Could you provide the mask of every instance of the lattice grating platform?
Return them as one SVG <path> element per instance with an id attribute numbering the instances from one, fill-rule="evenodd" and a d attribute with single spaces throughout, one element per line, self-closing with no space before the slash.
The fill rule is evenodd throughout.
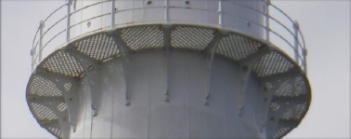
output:
<path id="1" fill-rule="evenodd" d="M 58 116 L 49 108 L 48 107 L 41 104 L 32 102 L 33 103 L 30 103 L 31 106 L 35 115 L 37 116 L 38 120 L 54 120 L 58 119 Z"/>
<path id="2" fill-rule="evenodd" d="M 61 103 L 57 106 L 58 111 L 62 112 L 66 110 L 67 110 L 67 105 L 63 102 Z"/>
<path id="3" fill-rule="evenodd" d="M 286 110 L 285 111 L 281 116 L 280 119 L 285 120 L 295 119 L 299 119 L 302 118 L 303 113 L 307 107 L 306 108 L 307 104 L 305 103 L 301 103 L 303 104 L 298 104 L 293 107 L 289 108 Z"/>
<path id="4" fill-rule="evenodd" d="M 212 29 L 200 28 L 188 27 L 180 26 L 176 26 L 174 30 L 172 31 L 171 36 L 172 40 L 171 41 L 171 46 L 175 48 L 183 48 L 195 50 L 204 50 L 214 37 L 214 30 Z"/>
<path id="5" fill-rule="evenodd" d="M 263 56 L 257 64 L 255 64 L 254 69 L 259 77 L 264 77 L 269 76 L 275 74 L 287 72 L 290 69 L 294 67 L 294 66 L 287 58 L 283 56 L 279 53 L 275 51 L 273 51 L 268 54 Z"/>
<path id="6" fill-rule="evenodd" d="M 294 128 L 292 127 L 281 127 L 283 128 L 279 128 L 275 133 L 273 136 L 274 138 L 278 138 L 286 134 L 286 132 L 288 132 Z"/>
<path id="7" fill-rule="evenodd" d="M 45 69 L 50 72 L 56 73 L 71 77 L 79 77 L 83 70 L 82 66 L 75 60 L 73 56 L 71 56 L 67 53 L 63 51 L 57 51 L 57 53 L 56 53 L 45 61 L 44 62 L 44 63 L 40 65 L 43 69 Z"/>
<path id="8" fill-rule="evenodd" d="M 58 97 L 62 97 L 62 93 L 56 86 L 56 84 L 47 79 L 40 77 L 42 76 L 35 75 L 37 76 L 34 76 L 30 83 L 29 87 L 28 94 L 37 96 L 41 96 Z"/>
<path id="9" fill-rule="evenodd" d="M 142 27 L 132 27 L 124 29 L 121 29 L 121 37 L 124 42 L 128 45 L 131 50 L 138 50 L 156 48 L 162 48 L 164 44 L 163 40 L 163 36 L 164 36 L 163 32 L 161 31 L 159 26 L 146 26 Z"/>
<path id="10" fill-rule="evenodd" d="M 75 43 L 76 49 L 80 52 L 91 57 L 92 58 L 96 60 L 103 60 L 105 59 L 119 54 L 119 50 L 114 42 L 113 38 L 111 37 L 109 37 L 105 34 L 101 34 L 87 38 L 84 39 Z"/>
<path id="11" fill-rule="evenodd" d="M 57 137 L 62 138 L 63 136 L 62 132 L 60 131 L 62 130 L 56 127 L 49 127 L 46 129 Z"/>
<path id="12" fill-rule="evenodd" d="M 274 97 L 289 97 L 293 100 L 302 95 L 306 95 L 310 99 L 310 91 L 307 79 L 302 74 L 292 77 L 283 75 L 289 75 L 290 69 L 298 67 L 291 60 L 278 50 L 274 50 L 262 56 L 254 66 L 253 71 L 258 78 L 268 77 L 279 74 L 281 77 L 280 82 L 263 82 L 266 91 L 271 91 Z M 155 49 L 164 48 L 164 30 L 158 25 L 148 25 L 146 26 L 137 26 L 118 29 L 120 33 L 122 41 L 127 45 L 130 50 L 137 51 L 147 49 Z M 171 34 L 171 46 L 175 49 L 188 49 L 198 51 L 203 51 L 212 40 L 216 37 L 214 33 L 217 29 L 183 25 L 174 25 Z M 220 38 L 215 52 L 217 56 L 229 58 L 235 62 L 243 59 L 249 56 L 260 52 L 260 48 L 267 47 L 264 43 L 252 38 L 231 32 L 228 36 Z M 112 38 L 103 33 L 99 33 L 86 37 L 71 43 L 68 47 L 74 46 L 78 51 L 96 60 L 101 61 L 119 54 L 119 50 Z M 80 76 L 85 72 L 80 63 L 75 60 L 75 58 L 61 49 L 48 56 L 37 68 L 42 68 L 49 72 L 69 77 L 84 78 Z M 28 86 L 27 94 L 35 96 L 39 96 L 62 97 L 62 93 L 53 82 L 34 73 Z M 272 102 L 270 106 L 270 112 L 279 112 L 278 119 L 286 121 L 296 120 L 299 122 L 303 117 L 308 109 L 310 101 L 308 100 L 295 104 L 289 108 L 285 108 L 280 103 Z M 33 103 L 31 99 L 27 99 L 34 114 L 38 121 L 43 120 L 48 118 L 54 121 L 57 116 L 53 113 L 51 109 L 44 105 Z M 295 127 L 295 123 L 290 125 L 283 122 L 279 123 L 274 135 L 275 139 L 283 136 Z M 45 128 L 57 137 L 62 138 L 62 133 L 58 122 L 43 126 Z M 62 112 L 67 110 L 67 105 L 63 102 L 54 108 Z M 68 82 L 63 85 L 64 91 L 70 91 L 73 85 Z M 275 47 L 267 46 L 275 49 Z"/>
<path id="13" fill-rule="evenodd" d="M 216 51 L 217 54 L 222 55 L 231 59 L 235 61 L 238 61 L 248 56 L 249 55 L 254 53 L 258 51 L 258 50 L 262 45 L 262 44 L 254 40 L 251 40 L 235 34 L 231 34 L 227 37 L 225 37 L 220 41 Z"/>

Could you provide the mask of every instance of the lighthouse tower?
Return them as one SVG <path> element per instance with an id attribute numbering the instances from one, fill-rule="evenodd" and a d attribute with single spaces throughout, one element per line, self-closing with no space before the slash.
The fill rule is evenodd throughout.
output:
<path id="1" fill-rule="evenodd" d="M 27 86 L 26 97 L 29 108 L 40 126 L 58 138 L 187 138 L 282 138 L 299 124 L 308 110 L 311 99 L 311 91 L 307 76 L 305 43 L 297 22 L 267 0 L 92 0 L 68 0 L 42 20 L 33 41 L 32 56 L 32 73 Z"/>

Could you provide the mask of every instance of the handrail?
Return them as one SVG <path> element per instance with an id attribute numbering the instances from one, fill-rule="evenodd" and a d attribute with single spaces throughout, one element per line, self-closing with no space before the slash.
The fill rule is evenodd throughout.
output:
<path id="1" fill-rule="evenodd" d="M 284 37 L 279 34 L 275 31 L 271 30 L 273 29 L 267 28 L 270 32 L 274 34 L 287 43 L 290 47 L 290 48 L 294 49 L 294 46 Z M 243 17 L 238 16 L 234 15 L 227 14 L 233 17 L 238 17 L 240 19 L 244 19 L 242 20 L 249 21 L 251 23 L 253 23 L 259 26 L 264 27 L 264 26 L 258 23 Z M 298 56 L 302 61 L 303 59 L 299 54 Z"/>
<path id="2" fill-rule="evenodd" d="M 268 36 L 270 32 L 275 35 L 281 40 L 285 42 L 287 46 L 292 49 L 297 59 L 295 59 L 299 66 L 306 72 L 306 46 L 303 34 L 299 28 L 295 29 L 293 32 L 291 27 L 286 26 L 281 20 L 267 13 L 243 4 L 236 2 L 228 0 L 222 0 L 222 2 L 228 2 L 255 12 L 261 15 L 267 19 L 273 21 L 277 23 L 276 25 L 282 27 L 284 33 L 286 32 L 294 38 L 290 41 L 280 34 L 282 31 L 278 32 L 270 27 L 272 26 L 263 25 L 263 23 L 258 23 L 247 18 L 243 16 L 238 15 L 234 15 L 231 13 L 227 13 L 224 11 L 220 10 L 221 6 L 220 4 L 217 11 L 201 8 L 193 7 L 189 8 L 189 6 L 184 7 L 168 5 L 147 7 L 144 6 L 135 8 L 121 9 L 116 12 L 112 11 L 88 18 L 75 23 L 71 25 L 69 24 L 59 32 L 54 34 L 48 37 L 47 34 L 49 32 L 58 24 L 66 19 L 85 9 L 108 2 L 113 2 L 113 0 L 104 0 L 80 8 L 74 11 L 67 14 L 58 20 L 49 27 L 44 31 L 38 40 L 39 32 L 43 31 L 43 26 L 52 16 L 54 14 L 66 6 L 71 6 L 68 2 L 56 9 L 47 17 L 41 22 L 42 24 L 38 29 L 35 34 L 33 39 L 31 52 L 32 56 L 32 66 L 38 66 L 36 65 L 42 61 L 38 57 L 41 53 L 41 51 L 47 47 L 52 41 L 64 32 L 67 31 L 69 32 L 72 28 L 82 24 L 87 21 L 103 17 L 111 14 L 111 18 L 114 17 L 111 13 L 116 14 L 133 10 L 158 9 L 165 9 L 165 13 L 170 9 L 178 9 L 197 10 L 217 13 L 218 16 L 228 15 L 228 16 L 237 18 L 256 25 L 260 28 L 264 29 L 267 33 Z M 271 10 L 272 9 L 287 18 L 290 23 L 294 26 L 296 22 L 289 16 L 284 12 L 276 6 L 265 0 L 261 0 L 265 5 L 267 9 Z M 92 31 L 86 33 L 97 31 L 118 25 L 123 25 L 127 23 L 117 23 L 111 22 L 111 25 L 104 25 Z M 40 42 L 44 36 L 49 40 L 42 43 Z M 170 18 L 167 15 L 164 20 L 168 23 Z M 69 39 L 71 40 L 80 37 L 79 35 Z M 292 41 L 295 41 L 295 45 L 292 45 Z M 219 20 L 217 24 L 222 24 Z M 39 49 L 37 49 L 39 43 L 40 44 Z M 289 55 L 290 57 L 294 57 L 294 55 Z M 162 22 L 158 21 L 154 21 L 157 23 Z M 298 50 L 302 48 L 302 51 Z M 113 7 L 110 9 L 113 10 Z M 134 24 L 139 23 L 135 22 Z M 221 27 L 221 25 L 218 26 Z"/>
<path id="3" fill-rule="evenodd" d="M 235 2 L 236 1 L 224 0 L 229 2 L 231 3 L 235 3 L 233 4 L 239 5 L 246 8 L 254 11 L 266 17 L 268 17 L 276 22 L 286 29 L 291 35 L 294 35 L 294 33 L 282 23 L 276 19 L 269 15 L 263 12 L 258 10 L 246 5 Z"/>
<path id="4" fill-rule="evenodd" d="M 93 6 L 103 3 L 111 1 L 112 0 L 104 0 L 106 1 L 102 1 L 94 3 L 90 5 L 88 5 L 76 10 L 75 11 L 70 13 L 70 15 L 74 14 L 80 11 Z"/>
<path id="5" fill-rule="evenodd" d="M 67 30 L 65 29 L 63 30 L 58 33 L 47 42 L 44 44 L 41 50 L 42 50 L 54 39 L 61 34 Z"/>
<path id="6" fill-rule="evenodd" d="M 56 9 L 47 17 L 42 21 L 45 22 L 55 13 L 62 8 L 68 4 L 66 3 L 60 6 L 60 7 Z"/>
<path id="7" fill-rule="evenodd" d="M 69 29 L 75 27 L 75 26 L 83 23 L 84 22 L 98 18 L 104 16 L 112 14 L 110 13 L 106 13 L 101 15 L 100 15 L 89 18 L 81 21 L 77 23 L 70 26 Z"/>
<path id="8" fill-rule="evenodd" d="M 274 5 L 264 1 L 266 4 L 270 4 L 268 5 L 270 6 L 277 10 L 290 20 L 290 22 L 294 23 L 294 20 L 284 12 L 280 9 Z"/>
<path id="9" fill-rule="evenodd" d="M 33 45 L 32 49 L 36 49 L 34 48 L 35 44 L 34 46 L 36 38 L 38 33 L 39 33 L 40 29 L 40 27 L 38 27 L 38 29 L 35 34 L 34 38 L 32 42 L 32 47 Z"/>
<path id="10" fill-rule="evenodd" d="M 49 31 L 56 25 L 60 22 L 64 20 L 64 19 L 68 17 L 66 16 L 63 17 L 56 22 L 45 31 L 42 36 L 46 36 L 44 35 Z"/>

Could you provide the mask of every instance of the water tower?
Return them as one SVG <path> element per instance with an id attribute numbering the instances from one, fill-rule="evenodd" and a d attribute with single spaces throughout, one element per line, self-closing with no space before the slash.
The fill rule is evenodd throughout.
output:
<path id="1" fill-rule="evenodd" d="M 306 74 L 306 50 L 303 38 L 297 23 L 281 10 L 266 0 L 93 0 L 70 0 L 58 8 L 41 22 L 33 41 L 32 56 L 32 74 L 29 80 L 26 92 L 27 103 L 38 124 L 57 138 L 206 138 L 282 138 L 299 124 L 308 110 L 311 99 L 311 91 Z"/>

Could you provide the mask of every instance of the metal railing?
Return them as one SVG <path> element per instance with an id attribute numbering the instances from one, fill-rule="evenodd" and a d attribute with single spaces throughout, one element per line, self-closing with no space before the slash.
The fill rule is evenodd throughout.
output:
<path id="1" fill-rule="evenodd" d="M 61 42 L 63 47 L 65 45 L 70 41 L 84 35 L 107 29 L 113 29 L 119 26 L 122 26 L 128 23 L 115 24 L 115 14 L 134 10 L 157 9 L 165 9 L 164 17 L 163 21 L 153 21 L 156 23 L 170 23 L 170 15 L 169 13 L 171 9 L 189 9 L 188 6 L 181 7 L 179 6 L 169 6 L 169 0 L 165 0 L 165 6 L 154 6 L 116 10 L 114 0 L 103 0 L 75 10 L 71 13 L 70 1 L 62 5 L 53 12 L 41 22 L 33 40 L 31 52 L 32 60 L 32 71 L 44 59 L 43 55 L 43 51 L 49 47 L 52 49 L 52 47 L 57 48 L 58 44 L 53 44 L 52 41 L 63 35 L 65 37 L 65 41 Z M 301 68 L 305 72 L 307 72 L 306 59 L 306 49 L 303 35 L 300 30 L 297 22 L 295 21 L 280 9 L 266 0 L 262 0 L 266 9 L 262 11 L 243 4 L 241 4 L 231 0 L 218 0 L 218 8 L 216 11 L 207 9 L 193 7 L 189 10 L 194 10 L 210 12 L 218 14 L 218 19 L 217 26 L 222 28 L 222 21 L 225 15 L 253 24 L 262 29 L 265 30 L 265 38 L 267 42 L 281 41 L 286 44 L 275 45 L 281 47 L 283 46 L 281 45 L 288 46 L 294 54 L 288 54 Z M 254 21 L 250 20 L 245 17 L 228 13 L 222 10 L 222 6 L 223 2 L 228 2 L 255 12 L 263 16 L 265 21 L 262 23 L 258 23 Z M 72 37 L 70 35 L 72 28 L 80 25 L 91 20 L 107 17 L 108 15 L 111 21 L 110 25 L 106 25 L 91 31 Z M 111 8 L 109 12 L 105 13 L 82 20 L 74 24 L 71 24 L 71 17 L 76 15 L 79 12 L 92 7 L 104 4 L 111 3 Z M 66 15 L 65 15 L 58 19 L 46 29 L 43 28 L 47 22 L 53 15 L 62 10 L 66 10 Z M 284 25 L 281 20 L 276 19 L 278 18 L 270 16 L 270 12 L 274 12 L 285 18 L 290 25 Z M 53 28 L 64 22 L 66 23 L 63 28 L 53 31 Z M 278 31 L 271 27 L 275 27 L 280 26 L 284 31 Z M 281 33 L 288 33 L 292 39 L 288 39 Z M 52 36 L 46 35 L 50 32 L 54 32 Z M 277 39 L 271 39 L 274 35 Z M 47 40 L 43 40 L 45 36 Z M 142 20 L 140 24 L 144 23 Z M 275 25 L 271 26 L 273 22 Z"/>

